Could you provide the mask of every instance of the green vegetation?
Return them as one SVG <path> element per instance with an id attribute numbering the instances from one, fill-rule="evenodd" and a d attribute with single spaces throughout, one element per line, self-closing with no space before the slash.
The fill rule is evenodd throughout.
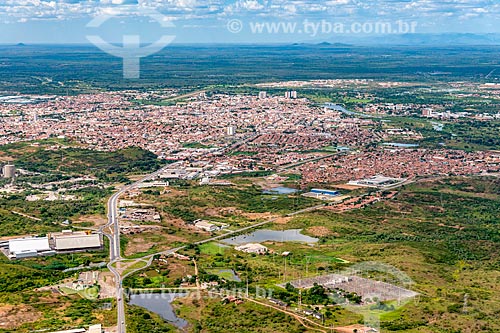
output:
<path id="1" fill-rule="evenodd" d="M 251 302 L 247 302 L 237 305 L 233 303 L 224 304 L 220 299 L 207 299 L 202 301 L 187 299 L 180 299 L 175 302 L 178 315 L 189 320 L 192 326 L 191 332 L 248 332 L 271 333 L 289 333 L 310 332 L 298 322 L 290 316 L 266 307 Z"/>
<path id="2" fill-rule="evenodd" d="M 70 274 L 63 273 L 59 270 L 52 271 L 52 268 L 56 265 L 37 268 L 32 267 L 28 264 L 24 263 L 7 263 L 4 258 L 0 263 L 0 294 L 5 293 L 14 293 L 33 289 L 35 288 L 53 284 L 63 278 L 70 276 Z"/>
<path id="3" fill-rule="evenodd" d="M 38 172 L 50 173 L 56 171 L 74 174 L 91 174 L 96 176 L 103 181 L 113 181 L 117 182 L 122 181 L 128 181 L 122 176 L 129 173 L 143 173 L 155 170 L 161 166 L 155 154 L 140 148 L 132 147 L 112 152 L 102 152 L 82 149 L 80 148 L 71 148 L 55 150 L 38 150 L 32 153 L 25 154 L 14 162 L 21 168 Z"/>
<path id="4" fill-rule="evenodd" d="M 411 185 L 402 191 L 395 199 L 360 210 L 340 214 L 323 211 L 319 211 L 298 216 L 288 223 L 287 228 L 301 228 L 324 227 L 330 230 L 330 234 L 320 237 L 320 251 L 333 250 L 335 255 L 353 261 L 377 261 L 391 264 L 409 275 L 416 282 L 412 289 L 422 293 L 419 303 L 405 306 L 402 311 L 384 315 L 383 327 L 392 331 L 413 332 L 418 327 L 419 331 L 428 332 L 440 331 L 445 326 L 457 332 L 467 327 L 475 327 L 476 331 L 495 332 L 500 328 L 494 319 L 498 313 L 500 294 L 497 281 L 500 277 L 498 271 L 500 235 L 498 231 L 498 220 L 500 205 L 499 181 L 495 178 L 475 178 L 448 178 Z M 321 269 L 325 271 L 334 271 L 338 264 L 323 260 L 316 260 L 316 264 L 309 261 L 309 269 Z M 467 314 L 462 312 L 464 296 L 469 297 Z M 290 274 L 294 274 L 292 260 L 288 267 Z M 299 252 L 293 247 L 293 253 Z"/>
<path id="5" fill-rule="evenodd" d="M 14 143 L 0 147 L 0 158 L 10 158 L 16 167 L 38 173 L 34 175 L 22 175 L 15 180 L 15 184 L 25 191 L 0 196 L 0 236 L 30 234 L 42 234 L 53 231 L 60 231 L 62 222 L 66 220 L 72 222 L 82 216 L 105 216 L 106 201 L 113 190 L 104 186 L 98 182 L 129 182 L 127 175 L 135 173 L 146 173 L 158 169 L 161 164 L 155 155 L 142 149 L 133 147 L 112 152 L 98 152 L 79 148 L 77 143 L 62 139 L 48 139 L 43 141 Z M 34 201 L 27 201 L 26 197 L 31 194 L 36 195 L 43 192 L 34 186 L 53 182 L 62 182 L 51 186 L 51 190 L 65 189 L 64 195 L 74 196 L 76 200 Z M 63 181 L 85 175 L 98 177 L 98 181 L 92 180 L 84 181 L 77 184 L 82 188 L 72 189 L 73 183 Z"/>
<path id="6" fill-rule="evenodd" d="M 341 271 L 355 262 L 374 261 L 389 264 L 408 274 L 415 283 L 410 288 L 420 293 L 417 302 L 410 302 L 400 309 L 390 302 L 375 302 L 364 309 L 381 313 L 383 329 L 393 332 L 441 332 L 444 327 L 455 333 L 471 326 L 477 331 L 496 332 L 499 328 L 494 318 L 498 313 L 500 294 L 498 286 L 499 238 L 497 218 L 500 214 L 500 184 L 497 178 L 472 177 L 468 178 L 446 178 L 413 184 L 407 187 L 394 199 L 359 210 L 342 213 L 319 211 L 298 215 L 285 225 L 274 225 L 275 229 L 303 228 L 305 233 L 315 234 L 321 228 L 320 242 L 313 247 L 298 243 L 264 242 L 275 254 L 259 256 L 238 252 L 230 247 L 218 252 L 215 244 L 211 243 L 186 249 L 185 253 L 197 258 L 200 281 L 218 281 L 222 288 L 244 288 L 248 278 L 250 294 L 254 293 L 256 286 L 273 289 L 273 295 L 295 307 L 298 301 L 298 292 L 294 287 L 278 288 L 276 284 L 304 277 Z M 318 286 L 302 292 L 302 304 L 322 313 L 328 325 L 343 326 L 361 321 L 360 316 L 335 305 L 324 288 Z M 199 330 L 217 326 L 210 318 L 216 313 L 224 317 L 236 312 L 239 319 L 242 306 L 210 304 L 180 306 L 180 316 L 189 319 Z M 222 276 L 219 271 L 233 269 L 244 283 L 231 282 L 228 276 Z M 355 304 L 361 300 L 357 294 L 344 292 L 342 296 Z M 393 278 L 389 275 L 371 273 L 373 278 L 389 281 Z M 468 295 L 467 313 L 462 312 L 464 296 Z M 151 277 L 151 286 L 160 283 L 155 277 Z M 278 254 L 285 251 L 292 252 L 287 258 Z M 214 329 L 225 331 L 226 327 L 218 326 Z M 161 280 L 169 285 L 174 281 Z M 178 300 L 183 304 L 189 301 Z M 223 283 L 222 278 L 229 282 Z"/>
<path id="7" fill-rule="evenodd" d="M 194 89 L 216 88 L 220 90 L 242 84 L 274 81 L 349 78 L 357 79 L 361 78 L 410 82 L 446 82 L 472 80 L 476 81 L 483 80 L 485 73 L 490 72 L 498 54 L 498 46 L 466 47 L 361 47 L 342 45 L 303 45 L 269 46 L 247 45 L 221 47 L 207 46 L 174 46 L 159 53 L 156 57 L 145 59 L 141 69 L 143 80 L 132 82 L 123 78 L 121 60 L 87 46 L 58 47 L 38 45 L 25 47 L 2 46 L 1 51 L 6 63 L 15 64 L 0 68 L 0 76 L 6 79 L 0 85 L 1 90 L 35 94 L 61 94 L 94 93 L 102 91 L 130 89 L 146 90 L 176 87 Z M 398 89 L 386 89 L 395 91 L 391 94 L 399 99 L 415 99 L 419 96 L 397 95 Z M 422 102 L 433 103 L 425 91 L 420 93 Z M 437 71 L 449 73 L 445 75 L 430 75 Z M 498 73 L 492 73 L 490 80 L 498 79 Z M 390 62 L 385 55 L 391 54 Z M 36 62 L 31 60 L 36 56 Z M 347 99 L 353 102 L 360 101 Z"/>
<path id="8" fill-rule="evenodd" d="M 184 148 L 201 149 L 206 149 L 213 148 L 212 146 L 208 146 L 203 144 L 199 142 L 191 142 L 189 143 L 185 143 L 182 145 Z"/>
<path id="9" fill-rule="evenodd" d="M 128 305 L 127 308 L 127 331 L 133 333 L 141 333 L 145 332 L 158 333 L 177 332 L 174 326 L 164 321 L 160 316 L 150 312 L 138 306 Z"/>
<path id="10" fill-rule="evenodd" d="M 63 270 L 80 266 L 87 266 L 91 263 L 97 263 L 106 261 L 108 254 L 104 251 L 100 252 L 73 254 L 64 254 L 48 257 L 43 257 L 14 261 L 10 261 L 4 256 L 0 257 L 0 293 L 9 292 L 19 292 L 54 284 L 55 282 L 68 277 L 73 273 L 65 273 Z"/>
<path id="11" fill-rule="evenodd" d="M 105 326 L 111 326 L 116 321 L 115 310 L 112 308 L 108 310 L 101 309 L 106 304 L 114 305 L 112 300 L 101 300 L 91 301 L 84 299 L 77 295 L 73 296 L 65 296 L 55 295 L 49 292 L 40 292 L 36 293 L 20 293 L 15 296 L 15 299 L 11 298 L 9 302 L 14 304 L 13 313 L 17 310 L 27 309 L 30 312 L 33 322 L 24 323 L 14 322 L 16 328 L 12 329 L 0 329 L 0 332 L 5 333 L 9 332 L 24 333 L 43 330 L 52 330 L 73 329 L 76 327 L 84 327 L 90 325 L 99 323 Z M 1 319 L 11 321 L 16 319 L 12 313 Z M 0 302 L 6 300 L 0 298 Z M 27 304 L 28 307 L 20 304 Z"/>
<path id="12" fill-rule="evenodd" d="M 115 321 L 116 312 L 112 310 L 102 310 L 101 307 L 106 303 L 112 303 L 112 300 L 96 300 L 92 301 L 85 299 L 78 293 L 66 297 L 51 291 L 36 291 L 34 289 L 58 284 L 61 280 L 75 276 L 75 272 L 62 272 L 66 268 L 87 265 L 91 262 L 106 260 L 106 254 L 76 254 L 74 255 L 58 255 L 53 257 L 41 258 L 10 262 L 4 257 L 0 258 L 0 308 L 5 304 L 15 307 L 2 321 L 9 320 L 15 328 L 11 330 L 0 330 L 0 332 L 20 332 L 25 333 L 43 329 L 56 330 L 74 328 L 97 323 L 101 323 L 106 326 L 112 325 Z M 26 308 L 28 312 L 32 314 L 31 320 L 16 320 L 16 311 L 24 312 Z"/>
<path id="13" fill-rule="evenodd" d="M 205 277 L 203 281 L 208 281 L 213 280 L 220 281 L 222 278 L 226 281 L 237 281 L 232 271 L 230 270 L 218 269 L 214 269 L 212 270 L 206 270 L 207 275 L 212 276 L 214 275 L 218 277 L 218 279 L 209 278 Z"/>
<path id="14" fill-rule="evenodd" d="M 233 186 L 221 187 L 199 186 L 187 186 L 180 189 L 184 190 L 184 195 L 172 196 L 161 196 L 153 198 L 158 206 L 164 207 L 164 211 L 170 215 L 184 220 L 189 222 L 199 218 L 213 218 L 200 212 L 200 208 L 206 209 L 215 208 L 235 207 L 245 212 L 258 213 L 263 213 L 270 212 L 283 214 L 288 213 L 317 204 L 316 200 L 302 197 L 297 199 L 297 196 L 277 195 L 263 194 L 262 189 L 256 186 L 245 186 L 237 187 Z M 230 220 L 222 218 L 222 221 L 231 222 Z"/>
<path id="15" fill-rule="evenodd" d="M 219 254 L 223 254 L 226 248 L 224 246 L 214 242 L 208 242 L 210 243 L 205 243 L 199 246 L 200 252 L 203 254 L 214 255 Z"/>
<path id="16" fill-rule="evenodd" d="M 390 127 L 399 126 L 415 130 L 421 133 L 425 138 L 417 143 L 426 148 L 441 148 L 444 143 L 445 148 L 456 149 L 460 149 L 468 151 L 473 151 L 495 149 L 500 149 L 500 140 L 498 135 L 499 121 L 476 121 L 472 120 L 444 121 L 434 121 L 438 124 L 440 124 L 444 127 L 439 131 L 433 128 L 433 122 L 426 119 L 405 117 L 390 117 L 385 119 L 391 121 L 386 125 Z"/>
<path id="17" fill-rule="evenodd" d="M 61 231 L 61 225 L 59 224 L 67 219 L 71 220 L 82 215 L 105 215 L 105 208 L 106 198 L 111 193 L 109 189 L 105 190 L 97 188 L 87 188 L 81 190 L 66 192 L 68 194 L 72 194 L 78 196 L 80 200 L 70 201 L 26 201 L 24 195 L 11 195 L 6 197 L 0 198 L 0 213 L 2 216 L 0 223 L 0 236 L 29 234 L 44 233 L 51 231 Z M 14 211 L 41 219 L 41 221 L 35 220 L 12 213 Z"/>

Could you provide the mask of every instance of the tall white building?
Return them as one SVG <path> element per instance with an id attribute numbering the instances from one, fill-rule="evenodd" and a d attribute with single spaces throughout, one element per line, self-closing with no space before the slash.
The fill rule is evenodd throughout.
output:
<path id="1" fill-rule="evenodd" d="M 267 97 L 267 93 L 266 91 L 262 91 L 260 92 L 259 93 L 259 99 L 266 99 Z"/>
<path id="2" fill-rule="evenodd" d="M 236 132 L 236 127 L 234 126 L 228 126 L 227 129 L 227 135 L 230 136 L 234 136 Z"/>
<path id="3" fill-rule="evenodd" d="M 16 170 L 14 165 L 6 165 L 3 167 L 3 171 L 2 171 L 4 179 L 5 178 L 14 178 Z"/>

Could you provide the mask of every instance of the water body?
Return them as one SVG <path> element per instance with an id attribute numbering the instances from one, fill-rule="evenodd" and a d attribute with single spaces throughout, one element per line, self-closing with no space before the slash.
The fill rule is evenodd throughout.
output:
<path id="1" fill-rule="evenodd" d="M 383 145 L 395 147 L 404 148 L 412 148 L 419 147 L 419 144 L 415 144 L 397 143 L 383 143 Z"/>
<path id="2" fill-rule="evenodd" d="M 263 193 L 264 194 L 292 194 L 298 192 L 298 190 L 292 188 L 284 187 L 276 187 L 268 190 L 264 190 Z"/>
<path id="3" fill-rule="evenodd" d="M 175 298 L 184 297 L 188 295 L 185 293 L 164 293 L 160 294 L 146 293 L 144 294 L 134 294 L 130 296 L 130 304 L 139 306 L 144 308 L 160 316 L 165 320 L 171 323 L 178 328 L 185 328 L 189 323 L 185 320 L 177 317 L 173 308 L 171 304 Z"/>
<path id="4" fill-rule="evenodd" d="M 310 244 L 315 243 L 320 239 L 301 234 L 302 229 L 291 229 L 289 230 L 280 231 L 270 230 L 258 230 L 252 233 L 238 236 L 222 240 L 224 242 L 233 245 L 239 245 L 249 243 L 256 243 L 268 241 L 291 242 L 301 242 Z"/>
<path id="5" fill-rule="evenodd" d="M 331 103 L 325 103 L 324 106 L 325 107 L 332 110 L 341 112 L 348 115 L 355 116 L 359 116 L 369 118 L 374 118 L 372 117 L 374 116 L 352 111 L 346 109 L 342 106 L 337 104 Z"/>

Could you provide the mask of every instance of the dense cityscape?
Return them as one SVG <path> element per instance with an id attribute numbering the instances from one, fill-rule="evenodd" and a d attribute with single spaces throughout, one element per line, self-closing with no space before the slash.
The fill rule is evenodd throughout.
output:
<path id="1" fill-rule="evenodd" d="M 22 1 L 0 0 L 0 179 L 0 333 L 500 333 L 500 47 L 499 4 L 489 0 L 370 0 L 262 0 L 104 0 Z"/>
<path id="2" fill-rule="evenodd" d="M 311 214 L 313 222 L 315 211 L 344 214 L 399 199 L 407 186 L 459 177 L 495 177 L 500 171 L 500 152 L 495 149 L 457 149 L 452 141 L 426 142 L 430 132 L 438 134 L 465 115 L 472 121 L 493 122 L 496 116 L 473 119 L 462 112 L 443 118 L 449 105 L 383 104 L 372 102 L 361 107 L 359 102 L 349 110 L 339 104 L 318 102 L 295 90 L 309 86 L 350 88 L 353 84 L 388 87 L 407 86 L 400 83 L 381 83 L 363 80 L 333 80 L 322 82 L 288 82 L 258 85 L 252 93 L 197 91 L 186 94 L 173 90 L 145 92 L 128 91 L 68 96 L 44 95 L 10 95 L 2 99 L 0 125 L 3 163 L 1 197 L 5 205 L 15 198 L 35 206 L 12 206 L 9 219 L 25 219 L 38 223 L 37 231 L 26 227 L 27 234 L 6 232 L 0 242 L 0 248 L 8 260 L 40 260 L 69 253 L 87 258 L 83 264 L 64 264 L 65 272 L 82 272 L 53 286 L 41 286 L 40 291 L 70 296 L 75 293 L 84 299 L 102 299 L 107 309 L 115 307 L 105 299 L 116 298 L 117 326 L 94 320 L 88 328 L 73 328 L 72 332 L 124 332 L 131 324 L 131 306 L 143 304 L 142 294 L 134 295 L 133 291 L 175 288 L 180 292 L 194 288 L 221 296 L 223 301 L 238 305 L 259 300 L 249 298 L 248 284 L 243 294 L 225 289 L 235 283 L 252 280 L 252 290 L 269 279 L 268 273 L 255 275 L 241 272 L 238 265 L 216 271 L 204 262 L 214 250 L 220 255 L 228 245 L 234 247 L 233 251 L 274 258 L 280 251 L 285 263 L 284 270 L 277 268 L 279 287 L 287 290 L 288 295 L 276 290 L 265 302 L 277 311 L 300 317 L 314 327 L 325 327 L 326 321 L 339 332 L 378 330 L 369 319 L 362 326 L 333 315 L 328 308 L 304 308 L 292 295 L 299 290 L 304 290 L 304 297 L 326 297 L 321 303 L 334 307 L 365 307 L 386 306 L 391 311 L 394 297 L 413 299 L 421 294 L 403 285 L 384 283 L 358 276 L 359 272 L 340 271 L 353 258 L 325 257 L 305 270 L 300 259 L 286 268 L 287 257 L 306 246 L 340 236 L 339 232 L 323 226 L 292 230 L 274 231 L 259 228 L 268 224 L 290 224 L 296 216 Z M 134 162 L 140 169 L 127 171 L 127 167 L 106 166 L 106 159 L 121 151 L 120 160 L 138 155 L 150 161 Z M 38 202 L 48 202 L 92 206 L 65 213 L 59 208 L 51 216 Z M 108 222 L 99 207 L 110 184 L 119 190 L 108 202 Z M 185 319 L 165 317 L 170 325 L 184 330 L 190 325 Z M 442 221 L 438 227 L 464 231 L 465 225 Z M 104 166 L 98 166 L 88 151 L 104 154 Z M 6 318 L 20 318 L 20 311 L 7 306 Z M 105 263 L 98 254 L 109 246 L 111 262 Z M 289 237 L 297 242 L 292 248 L 285 242 L 277 248 L 275 242 Z M 260 207 L 250 208 L 247 195 L 261 200 Z M 356 94 L 356 98 L 376 100 L 374 93 Z M 395 123 L 396 117 L 413 117 L 415 122 Z M 144 177 L 140 171 L 151 167 L 154 173 Z M 238 198 L 229 199 L 233 188 L 238 188 Z M 6 328 L 16 326 L 8 321 L 0 325 Z M 256 228 L 256 232 L 245 236 L 244 231 Z M 124 172 L 130 176 L 109 176 Z M 127 247 L 118 246 L 125 238 Z M 160 272 L 162 279 L 152 278 Z M 130 289 L 122 296 L 124 286 Z"/>

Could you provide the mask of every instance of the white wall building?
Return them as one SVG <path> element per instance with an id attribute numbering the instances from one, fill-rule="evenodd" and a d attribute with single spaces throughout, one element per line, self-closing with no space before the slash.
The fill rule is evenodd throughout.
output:
<path id="1" fill-rule="evenodd" d="M 75 251 L 84 250 L 97 249 L 101 248 L 102 244 L 101 236 L 98 234 L 89 234 L 91 235 L 83 234 L 79 234 L 59 235 L 53 235 L 54 247 L 55 251 Z"/>
<path id="2" fill-rule="evenodd" d="M 16 169 L 14 165 L 10 165 L 10 164 L 4 166 L 2 171 L 3 177 L 4 178 L 13 178 L 15 177 Z"/>
<path id="3" fill-rule="evenodd" d="M 202 230 L 209 232 L 213 232 L 218 230 L 219 228 L 214 224 L 210 223 L 206 221 L 199 221 L 195 223 L 195 227 Z"/>
<path id="4" fill-rule="evenodd" d="M 32 237 L 34 238 L 29 238 L 13 239 L 9 241 L 9 248 L 8 250 L 10 258 L 17 259 L 23 258 L 34 257 L 41 253 L 51 251 L 48 237 L 37 237 L 39 238 Z"/>
<path id="5" fill-rule="evenodd" d="M 234 136 L 236 132 L 236 127 L 234 126 L 228 126 L 227 129 L 227 135 L 230 136 Z"/>
<path id="6" fill-rule="evenodd" d="M 268 248 L 260 244 L 256 243 L 250 243 L 246 244 L 235 247 L 236 250 L 248 253 L 265 254 L 268 250 Z"/>

